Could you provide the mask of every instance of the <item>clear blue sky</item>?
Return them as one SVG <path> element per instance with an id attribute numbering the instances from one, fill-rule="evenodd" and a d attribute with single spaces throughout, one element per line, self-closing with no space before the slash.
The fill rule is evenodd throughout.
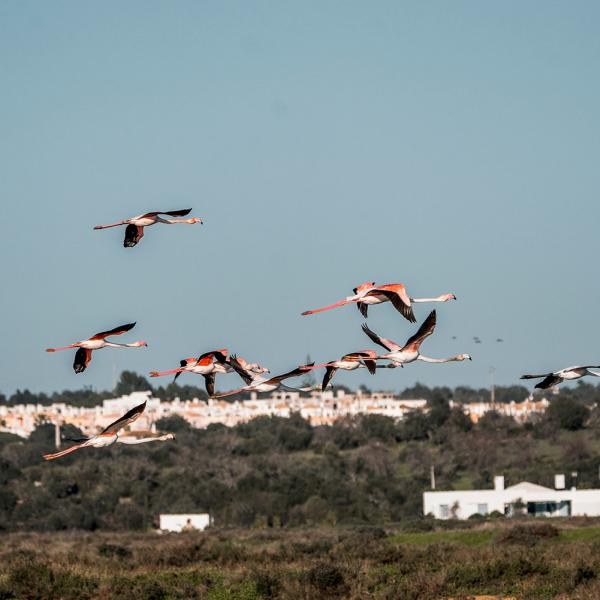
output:
<path id="1" fill-rule="evenodd" d="M 176 366 L 181 358 L 223 345 L 278 372 L 296 366 L 308 353 L 319 362 L 371 345 L 360 329 L 362 318 L 353 306 L 306 318 L 299 312 L 338 300 L 363 281 L 404 282 L 413 296 L 456 292 L 459 302 L 438 305 L 438 329 L 422 350 L 435 358 L 469 351 L 474 362 L 443 365 L 420 364 L 378 374 L 377 381 L 364 372 L 340 374 L 338 382 L 398 390 L 414 383 L 487 386 L 491 364 L 501 384 L 514 383 L 522 372 L 554 369 L 574 364 L 600 363 L 597 317 L 600 286 L 597 274 L 599 205 L 600 7 L 596 2 L 125 2 L 20 2 L 0 3 L 0 184 L 1 250 L 0 390 L 8 394 L 16 388 L 49 391 L 90 385 L 104 390 L 112 385 L 113 370 L 131 369 L 142 373 Z M 85 374 L 74 375 L 71 352 L 49 355 L 43 351 L 135 319 L 138 327 L 118 341 L 148 340 L 147 350 L 100 350 Z M 122 248 L 122 229 L 94 232 L 91 227 L 147 211 L 191 207 L 208 222 L 203 226 L 155 226 L 135 249 Z M 388 305 L 370 310 L 369 327 L 400 342 L 416 330 Z M 420 304 L 415 311 L 420 322 L 433 306 Z M 230 375 L 220 386 L 238 385 Z"/>

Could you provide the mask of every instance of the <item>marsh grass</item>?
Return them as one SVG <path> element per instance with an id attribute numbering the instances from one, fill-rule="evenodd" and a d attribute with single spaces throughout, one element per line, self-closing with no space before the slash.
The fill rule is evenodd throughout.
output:
<path id="1" fill-rule="evenodd" d="M 600 528 L 597 523 L 587 526 L 574 520 L 556 525 L 543 522 L 500 523 L 477 525 L 465 530 L 456 529 L 413 532 L 370 527 L 346 528 L 241 530 L 237 529 L 162 535 L 151 533 L 99 533 L 6 534 L 0 544 L 0 600 L 18 599 L 37 600 L 113 600 L 127 598 L 158 600 L 201 599 L 215 600 L 294 599 L 418 599 L 469 598 L 477 594 L 533 600 L 557 599 L 592 600 L 600 597 Z"/>

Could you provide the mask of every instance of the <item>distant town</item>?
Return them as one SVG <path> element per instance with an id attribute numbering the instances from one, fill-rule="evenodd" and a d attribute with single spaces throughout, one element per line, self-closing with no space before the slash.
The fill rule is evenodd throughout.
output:
<path id="1" fill-rule="evenodd" d="M 231 402 L 213 399 L 203 400 L 198 399 L 162 401 L 152 396 L 152 391 L 138 391 L 112 399 L 103 400 L 102 405 L 91 407 L 78 407 L 62 402 L 48 405 L 36 404 L 20 404 L 12 406 L 0 406 L 0 431 L 28 437 L 40 423 L 69 424 L 77 427 L 86 435 L 95 433 L 118 418 L 131 407 L 147 401 L 146 411 L 132 426 L 132 430 L 155 430 L 157 421 L 161 418 L 176 415 L 186 420 L 195 428 L 205 428 L 212 424 L 222 424 L 229 427 L 244 423 L 260 416 L 288 417 L 293 413 L 298 413 L 313 425 L 330 425 L 341 418 L 363 414 L 378 414 L 401 420 L 411 411 L 428 411 L 427 400 L 418 398 L 412 399 L 400 398 L 392 392 L 349 392 L 339 390 L 314 391 L 307 395 L 296 392 L 274 392 L 270 396 L 258 398 L 255 392 L 250 399 Z M 548 399 L 530 397 L 521 402 L 495 403 L 489 402 L 459 403 L 451 402 L 451 407 L 460 407 L 475 424 L 486 413 L 493 411 L 522 423 L 537 415 L 543 414 L 549 403 Z"/>

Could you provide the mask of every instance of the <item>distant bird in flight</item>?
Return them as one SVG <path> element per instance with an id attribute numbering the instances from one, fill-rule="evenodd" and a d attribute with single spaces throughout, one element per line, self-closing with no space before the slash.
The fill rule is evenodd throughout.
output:
<path id="1" fill-rule="evenodd" d="M 247 385 L 243 387 L 227 392 L 214 395 L 214 399 L 228 396 L 245 391 L 268 392 L 272 392 L 279 388 L 290 391 L 304 391 L 286 386 L 283 382 L 286 379 L 299 376 L 305 374 L 308 367 L 312 367 L 314 363 L 300 366 L 289 372 L 276 376 L 267 379 L 261 375 L 246 370 L 238 361 L 236 356 L 232 355 L 228 361 L 232 368 L 237 372 Z"/>
<path id="2" fill-rule="evenodd" d="M 150 372 L 150 377 L 158 377 L 173 374 L 175 374 L 174 381 L 184 372 L 199 374 L 204 377 L 206 390 L 209 396 L 214 396 L 215 375 L 220 373 L 223 374 L 233 372 L 234 370 L 229 363 L 227 348 L 204 353 L 197 357 L 191 357 L 181 360 L 179 368 L 169 370 L 161 372 L 155 371 Z M 270 371 L 256 363 L 249 363 L 240 356 L 237 359 L 241 367 L 250 372 L 258 374 L 267 373 Z"/>
<path id="3" fill-rule="evenodd" d="M 343 356 L 338 360 L 333 361 L 317 365 L 308 366 L 303 369 L 308 371 L 325 367 L 326 371 L 322 383 L 321 390 L 325 391 L 338 369 L 351 371 L 360 368 L 367 368 L 372 375 L 375 374 L 377 366 L 375 361 L 376 353 L 372 350 L 362 350 L 362 351 L 351 353 Z"/>
<path id="4" fill-rule="evenodd" d="M 52 460 L 60 457 L 82 448 L 89 447 L 99 448 L 109 446 L 117 442 L 128 444 L 137 444 L 155 441 L 164 441 L 175 438 L 173 434 L 169 433 L 162 435 L 151 435 L 148 437 L 139 437 L 138 433 L 120 434 L 120 430 L 134 422 L 143 412 L 146 406 L 146 402 L 133 408 L 120 418 L 107 427 L 100 433 L 85 439 L 79 443 L 75 445 L 55 453 L 43 455 L 44 460 Z"/>
<path id="5" fill-rule="evenodd" d="M 519 379 L 529 379 L 544 378 L 542 381 L 535 385 L 535 388 L 542 389 L 547 389 L 561 383 L 566 380 L 567 381 L 575 380 L 585 376 L 593 376 L 600 377 L 600 373 L 588 370 L 593 368 L 600 369 L 600 366 L 573 366 L 551 373 L 547 373 L 536 375 L 522 375 Z"/>
<path id="6" fill-rule="evenodd" d="M 73 368 L 76 374 L 85 371 L 92 357 L 92 351 L 106 347 L 125 348 L 145 347 L 148 344 L 144 341 L 137 341 L 132 343 L 124 344 L 113 343 L 106 340 L 106 338 L 111 336 L 120 335 L 129 331 L 134 327 L 136 322 L 120 326 L 108 331 L 98 333 L 91 337 L 85 340 L 71 344 L 65 347 L 53 348 L 46 349 L 46 352 L 54 352 L 74 348 L 78 348 L 74 358 Z"/>
<path id="7" fill-rule="evenodd" d="M 322 308 L 305 311 L 301 315 L 309 315 L 328 310 L 351 303 L 356 303 L 359 310 L 364 317 L 368 318 L 368 309 L 369 305 L 379 304 L 390 301 L 393 305 L 405 318 L 411 322 L 416 322 L 411 303 L 434 302 L 445 302 L 452 299 L 456 300 L 455 294 L 446 294 L 431 298 L 410 298 L 403 284 L 388 284 L 379 286 L 375 286 L 375 282 L 366 282 L 355 288 L 353 296 L 349 296 L 345 299 Z"/>
<path id="8" fill-rule="evenodd" d="M 127 225 L 125 232 L 124 247 L 133 247 L 140 241 L 144 234 L 144 227 L 150 226 L 159 223 L 172 224 L 185 223 L 190 224 L 203 223 L 203 220 L 195 217 L 187 219 L 164 219 L 159 215 L 166 215 L 175 217 L 184 216 L 190 213 L 192 208 L 179 210 L 159 212 L 160 211 L 146 213 L 129 219 L 117 222 L 112 224 L 95 226 L 94 229 L 96 230 L 114 227 L 122 225 Z"/>
<path id="9" fill-rule="evenodd" d="M 388 360 L 395 366 L 399 366 L 419 360 L 431 363 L 443 363 L 456 361 L 471 360 L 470 354 L 460 354 L 453 357 L 442 359 L 429 358 L 420 354 L 420 347 L 424 340 L 433 333 L 436 325 L 436 311 L 433 310 L 419 328 L 416 334 L 409 338 L 403 347 L 393 341 L 379 336 L 375 333 L 365 324 L 361 327 L 365 333 L 372 341 L 388 350 L 389 353 L 373 357 L 374 361 L 383 359 Z"/>

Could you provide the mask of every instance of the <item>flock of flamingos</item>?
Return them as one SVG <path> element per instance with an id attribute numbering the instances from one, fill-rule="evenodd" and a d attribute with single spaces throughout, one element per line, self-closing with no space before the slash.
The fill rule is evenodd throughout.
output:
<path id="1" fill-rule="evenodd" d="M 210 397 L 220 398 L 244 391 L 271 392 L 279 388 L 292 391 L 305 391 L 309 388 L 293 388 L 283 384 L 285 380 L 302 375 L 314 369 L 326 369 L 321 387 L 325 391 L 338 369 L 349 371 L 364 367 L 373 375 L 378 368 L 397 368 L 418 360 L 430 363 L 458 362 L 471 359 L 470 354 L 460 354 L 447 358 L 431 358 L 421 354 L 420 349 L 426 338 L 433 334 L 436 326 L 436 311 L 432 310 L 415 333 L 402 344 L 380 336 L 363 323 L 362 329 L 372 342 L 384 348 L 387 353 L 379 354 L 371 349 L 351 352 L 336 360 L 316 365 L 313 363 L 299 366 L 288 372 L 270 377 L 269 370 L 256 363 L 251 363 L 225 349 L 211 350 L 200 355 L 183 359 L 178 368 L 150 372 L 151 377 L 174 375 L 175 381 L 184 371 L 204 376 L 207 393 Z M 411 298 L 403 284 L 389 284 L 376 286 L 374 282 L 367 282 L 353 289 L 353 295 L 325 307 L 306 311 L 301 315 L 310 315 L 354 303 L 364 318 L 368 318 L 368 307 L 389 302 L 409 322 L 416 323 L 412 304 L 456 300 L 456 296 L 450 293 L 430 298 Z M 147 432 L 122 432 L 143 413 L 146 402 L 132 409 L 97 435 L 79 440 L 77 444 L 56 453 L 43 455 L 46 460 L 54 459 L 85 447 L 103 447 L 118 443 L 135 444 L 173 439 L 173 434 L 154 434 Z M 92 351 L 107 347 L 122 348 L 138 348 L 148 346 L 144 340 L 121 344 L 109 341 L 107 338 L 128 333 L 136 323 L 128 323 L 63 347 L 47 348 L 47 353 L 76 348 L 73 367 L 76 374 L 85 371 L 92 358 Z M 132 247 L 138 244 L 144 235 L 144 229 L 157 223 L 172 224 L 186 224 L 204 223 L 200 218 L 177 219 L 167 217 L 186 217 L 192 209 L 173 211 L 151 212 L 111 224 L 95 226 L 96 230 L 126 225 L 123 247 Z M 600 377 L 600 373 L 588 370 L 599 366 L 590 365 L 569 367 L 555 372 L 532 375 L 523 375 L 521 379 L 544 379 L 534 387 L 544 389 L 588 375 Z M 231 372 L 237 373 L 246 385 L 228 392 L 215 394 L 215 376 Z M 382 366 L 376 361 L 387 361 Z"/>

